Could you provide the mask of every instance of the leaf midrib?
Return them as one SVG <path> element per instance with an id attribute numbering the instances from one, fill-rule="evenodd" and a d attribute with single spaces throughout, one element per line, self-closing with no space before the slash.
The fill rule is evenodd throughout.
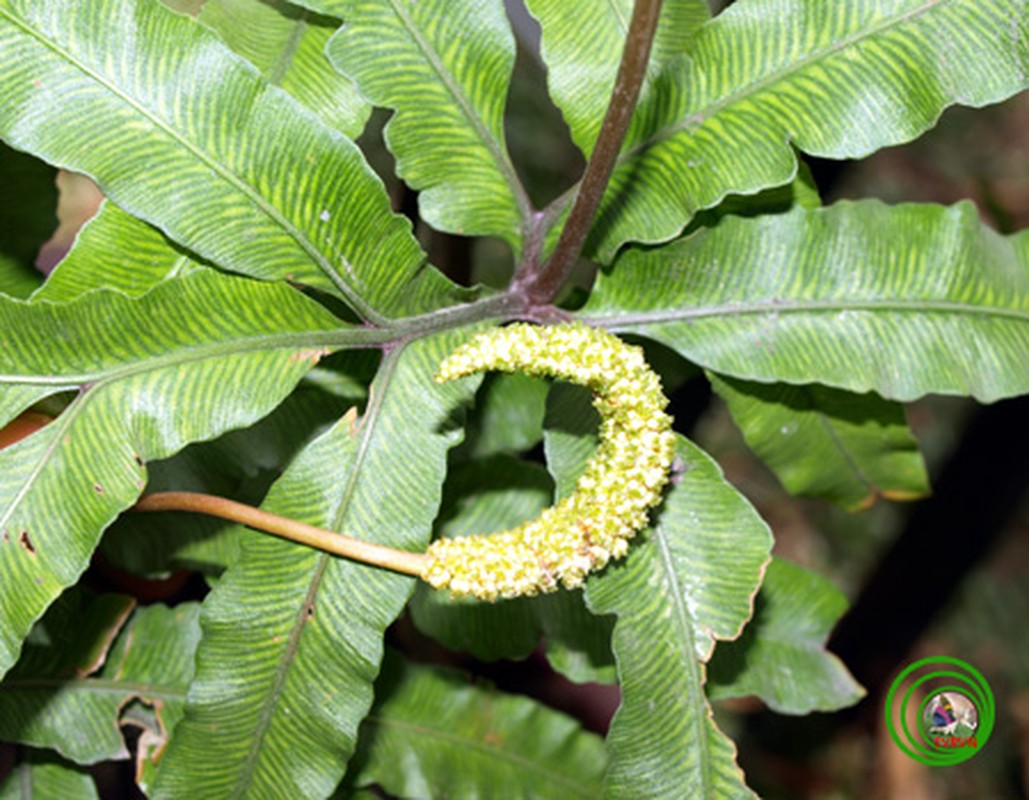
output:
<path id="1" fill-rule="evenodd" d="M 406 11 L 394 0 L 389 0 L 392 9 L 405 28 L 431 68 L 437 75 L 441 83 L 452 97 L 484 146 L 490 154 L 510 191 L 520 218 L 521 227 L 525 228 L 532 215 L 532 206 L 504 150 L 485 127 L 482 121 L 447 67 L 440 61 L 435 51 L 424 38 Z"/>
<path id="2" fill-rule="evenodd" d="M 320 587 L 330 558 L 328 554 L 322 553 L 317 558 L 304 600 L 297 610 L 289 637 L 281 655 L 259 715 L 257 724 L 235 786 L 228 796 L 233 797 L 241 797 L 245 796 L 255 773 L 265 739 L 272 722 L 282 692 L 299 649 L 300 641 L 309 624 L 307 617 L 307 610 L 312 607 Z"/>
<path id="3" fill-rule="evenodd" d="M 689 698 L 704 697 L 703 680 L 698 663 L 696 634 L 698 622 L 686 606 L 682 594 L 674 557 L 662 528 L 659 523 L 653 530 L 653 536 L 665 577 L 665 584 L 673 606 L 673 623 L 680 631 L 675 640 L 683 644 L 680 649 L 685 673 L 691 689 Z M 712 797 L 714 784 L 711 766 L 712 753 L 705 725 L 708 710 L 706 702 L 698 704 L 694 702 L 691 722 L 694 729 L 695 744 L 698 750 L 698 769 L 703 790 L 699 797 Z"/>
<path id="4" fill-rule="evenodd" d="M 245 196 L 265 215 L 288 234 L 338 289 L 358 314 L 372 322 L 381 322 L 385 319 L 363 300 L 361 295 L 345 281 L 307 237 L 250 184 L 226 168 L 221 162 L 208 156 L 206 152 L 183 136 L 159 117 L 152 113 L 133 98 L 109 82 L 101 75 L 59 47 L 57 41 L 52 41 L 1 6 L 0 15 L 21 31 L 105 89 L 181 146 L 216 175 Z M 261 74 L 243 59 L 233 56 L 246 68 Z M 155 219 L 154 223 L 174 239 L 174 235 Z"/>
<path id="5" fill-rule="evenodd" d="M 621 8 L 615 0 L 607 0 L 607 4 L 623 36 L 628 32 L 629 23 Z"/>
<path id="6" fill-rule="evenodd" d="M 853 455 L 827 413 L 818 406 L 817 400 L 809 387 L 802 387 L 810 405 L 810 410 L 815 416 L 818 424 L 842 457 L 845 465 L 851 472 L 857 481 L 864 485 L 874 496 L 881 496 L 882 488 L 865 471 Z"/>
<path id="7" fill-rule="evenodd" d="M 43 452 L 39 456 L 23 483 L 6 507 L 0 509 L 0 529 L 5 529 L 13 516 L 35 483 L 42 471 L 49 462 L 58 446 L 63 441 L 67 431 L 95 395 L 91 392 L 81 392 L 53 423 L 46 426 L 34 435 L 49 434 L 51 438 Z M 47 570 L 51 576 L 56 576 L 56 570 Z"/>
<path id="8" fill-rule="evenodd" d="M 299 648 L 301 638 L 309 626 L 307 610 L 315 604 L 330 558 L 328 554 L 321 554 L 315 563 L 304 601 L 297 610 L 292 628 L 278 663 L 262 707 L 251 743 L 240 770 L 239 777 L 230 797 L 242 797 L 246 794 L 257 767 L 266 735 L 270 728 L 281 695 Z M 399 347 L 385 356 L 373 386 L 380 386 L 384 381 L 388 387 L 377 392 L 370 392 L 368 406 L 363 416 L 361 428 L 362 438 L 355 453 L 352 467 L 348 472 L 340 504 L 333 516 L 329 529 L 337 531 L 341 529 L 357 484 L 382 405 L 404 347 Z"/>
<path id="9" fill-rule="evenodd" d="M 297 52 L 308 27 L 308 18 L 310 13 L 306 8 L 301 10 L 293 24 L 288 37 L 279 52 L 267 77 L 269 83 L 280 87 L 284 78 L 291 68 Z"/>
<path id="10" fill-rule="evenodd" d="M 350 347 L 374 347 L 395 339 L 396 333 L 383 329 L 347 328 L 338 330 L 318 330 L 254 336 L 207 344 L 183 346 L 175 350 L 89 373 L 39 375 L 0 374 L 0 385 L 37 385 L 67 388 L 69 384 L 94 388 L 148 372 L 221 357 L 287 350 L 301 351 L 323 349 L 335 350 Z"/>
<path id="11" fill-rule="evenodd" d="M 721 304 L 673 310 L 657 310 L 627 313 L 596 311 L 583 314 L 580 320 L 597 323 L 612 321 L 618 326 L 641 324 L 655 324 L 711 318 L 773 314 L 832 313 L 844 311 L 872 311 L 928 315 L 933 314 L 997 317 L 1029 322 L 1029 309 L 1021 309 L 976 305 L 964 302 L 940 300 L 892 300 L 880 301 L 864 299 L 834 299 L 830 300 L 777 300 L 750 302 L 730 302 Z"/>
<path id="12" fill-rule="evenodd" d="M 262 353 L 285 349 L 293 350 L 311 348 L 313 337 L 307 334 L 287 334 L 254 338 L 259 341 L 264 340 L 282 341 L 304 337 L 301 344 L 297 342 L 290 344 L 282 343 L 275 347 L 256 347 L 241 350 L 238 346 L 241 341 L 253 342 L 255 340 L 235 340 L 207 348 L 188 348 L 166 356 L 159 356 L 142 366 L 113 371 L 96 381 L 82 380 L 80 384 L 89 387 L 87 391 L 82 391 L 49 428 L 53 427 L 51 442 L 40 456 L 24 483 L 7 506 L 0 511 L 0 529 L 5 526 L 53 455 L 58 443 L 62 441 L 64 431 L 77 419 L 89 402 L 104 388 L 132 376 L 170 367 L 232 355 L 238 355 L 255 352 Z M 337 337 L 357 331 L 342 331 L 322 332 L 325 337 Z M 66 386 L 71 379 L 65 378 L 56 385 Z M 0 376 L 0 383 L 16 383 L 20 381 L 5 381 L 4 376 Z M 30 379 L 20 383 L 34 383 Z M 203 353 L 197 354 L 196 349 L 201 349 Z M 46 382 L 41 378 L 37 384 Z"/>
<path id="13" fill-rule="evenodd" d="M 619 166 L 662 141 L 702 123 L 732 105 L 756 94 L 821 60 L 836 54 L 867 39 L 949 3 L 939 0 L 927 0 L 924 4 L 911 9 L 895 18 L 886 20 L 831 43 L 764 75 L 759 79 L 713 101 L 706 106 L 689 113 L 684 117 L 660 129 L 647 139 L 635 145 L 620 155 L 617 164 Z"/>
<path id="14" fill-rule="evenodd" d="M 354 466 L 348 472 L 340 502 L 333 519 L 333 530 L 342 531 L 347 516 L 351 509 L 351 502 L 357 489 L 362 466 L 368 454 L 372 439 L 380 418 L 380 414 L 401 357 L 406 348 L 406 344 L 391 351 L 385 355 L 378 374 L 369 387 L 369 396 L 367 408 L 358 423 L 361 437 L 354 459 Z"/>

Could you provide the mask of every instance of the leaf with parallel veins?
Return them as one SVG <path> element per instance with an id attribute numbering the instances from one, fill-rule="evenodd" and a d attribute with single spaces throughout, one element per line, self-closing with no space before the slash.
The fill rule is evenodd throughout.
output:
<path id="1" fill-rule="evenodd" d="M 346 20 L 343 28 L 329 43 L 329 55 L 336 67 L 355 81 L 363 94 L 378 105 L 396 111 L 385 130 L 385 141 L 397 160 L 397 173 L 418 192 L 421 217 L 439 230 L 466 235 L 493 235 L 505 239 L 517 253 L 533 211 L 506 149 L 503 114 L 515 54 L 514 41 L 501 0 L 392 0 L 389 4 L 372 0 L 320 0 L 310 5 Z"/>
<path id="2" fill-rule="evenodd" d="M 327 797 L 339 781 L 356 744 L 357 729 L 372 701 L 372 685 L 379 670 L 385 630 L 401 612 L 415 583 L 413 579 L 272 537 L 245 532 L 239 557 L 225 572 L 205 604 L 201 620 L 203 635 L 185 716 L 161 765 L 153 797 L 206 796 Z M 267 510 L 364 540 L 410 551 L 425 549 L 437 510 L 448 450 L 461 438 L 457 408 L 474 392 L 476 380 L 460 385 L 434 386 L 429 378 L 439 362 L 464 336 L 451 332 L 421 339 L 392 350 L 383 359 L 363 415 L 349 414 L 303 450 L 271 489 L 262 506 Z"/>
<path id="3" fill-rule="evenodd" d="M 951 104 L 978 107 L 1002 101 L 1029 86 L 1029 19 L 1023 0 L 892 0 L 849 0 L 845 4 L 810 0 L 747 0 L 735 3 L 707 24 L 691 39 L 676 72 L 666 71 L 666 84 L 651 116 L 659 125 L 623 152 L 595 221 L 587 252 L 607 264 L 625 242 L 664 243 L 678 234 L 698 210 L 714 206 L 728 194 L 753 194 L 763 189 L 788 183 L 796 174 L 797 160 L 792 148 L 820 157 L 843 159 L 863 157 L 879 149 L 912 140 L 930 128 Z"/>
<path id="4" fill-rule="evenodd" d="M 784 384 L 764 384 L 723 377 L 709 373 L 713 389 L 725 400 L 731 414 L 751 449 L 777 476 L 789 493 L 826 499 L 852 511 L 864 510 L 881 497 L 896 500 L 912 500 L 929 494 L 928 474 L 917 442 L 906 422 L 903 406 L 870 394 L 858 395 L 819 385 L 795 386 Z"/>
<path id="5" fill-rule="evenodd" d="M 395 314 L 408 300 L 403 289 L 421 269 L 424 258 L 407 221 L 391 213 L 384 187 L 353 143 L 325 125 L 281 89 L 269 85 L 253 66 L 229 50 L 208 27 L 148 0 L 113 3 L 102 0 L 0 1 L 0 138 L 47 161 L 90 175 L 121 208 L 159 227 L 175 241 L 224 268 L 264 279 L 290 279 L 336 294 L 369 319 Z"/>
<path id="6" fill-rule="evenodd" d="M 89 292 L 70 304 L 29 303 L 0 299 L 0 389 L 23 400 L 73 389 L 78 393 L 53 423 L 0 452 L 0 615 L 6 621 L 0 632 L 0 675 L 10 667 L 29 628 L 51 602 L 83 572 L 104 528 L 139 496 L 146 481 L 145 461 L 170 455 L 189 443 L 252 423 L 278 405 L 324 351 L 347 342 L 341 322 L 312 301 L 285 285 L 263 283 L 205 270 L 175 281 L 167 281 L 137 299 L 112 291 Z"/>
<path id="7" fill-rule="evenodd" d="M 1004 237 L 983 225 L 970 202 L 948 207 L 914 204 L 891 206 L 869 200 L 752 219 L 726 218 L 719 225 L 662 248 L 627 251 L 610 274 L 602 274 L 582 313 L 588 321 L 659 340 L 690 360 L 723 375 L 762 382 L 821 383 L 859 393 L 874 391 L 888 399 L 908 401 L 929 393 L 970 395 L 984 402 L 1029 392 L 1029 232 Z"/>

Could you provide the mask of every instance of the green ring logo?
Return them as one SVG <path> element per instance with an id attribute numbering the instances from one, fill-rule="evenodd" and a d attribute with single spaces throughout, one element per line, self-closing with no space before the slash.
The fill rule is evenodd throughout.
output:
<path id="1" fill-rule="evenodd" d="M 931 766 L 944 766 L 958 764 L 974 756 L 985 744 L 993 730 L 995 718 L 995 706 L 992 690 L 982 674 L 968 663 L 954 657 L 938 656 L 920 660 L 910 665 L 894 679 L 885 701 L 885 714 L 888 731 L 899 748 L 912 759 Z M 913 716 L 917 727 L 914 731 L 910 724 Z"/>

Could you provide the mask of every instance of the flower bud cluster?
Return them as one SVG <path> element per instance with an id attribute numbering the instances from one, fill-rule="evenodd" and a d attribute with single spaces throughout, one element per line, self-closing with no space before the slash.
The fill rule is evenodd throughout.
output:
<path id="1" fill-rule="evenodd" d="M 582 584 L 586 575 L 627 552 L 629 539 L 648 522 L 648 510 L 659 502 L 672 460 L 674 439 L 659 378 L 647 365 L 640 348 L 628 345 L 610 333 L 578 323 L 547 326 L 517 324 L 482 334 L 443 360 L 435 379 L 440 383 L 490 369 L 566 380 L 589 387 L 602 420 L 597 450 L 570 495 L 534 519 L 505 532 L 435 541 L 428 550 L 429 562 L 422 577 L 435 588 L 447 588 L 455 595 L 492 600 L 554 591 L 559 584 L 572 589 Z"/>

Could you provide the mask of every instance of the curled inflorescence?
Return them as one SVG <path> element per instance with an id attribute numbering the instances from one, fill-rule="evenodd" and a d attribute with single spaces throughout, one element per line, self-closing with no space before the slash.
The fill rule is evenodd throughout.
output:
<path id="1" fill-rule="evenodd" d="M 517 324 L 478 336 L 443 360 L 435 379 L 440 383 L 489 369 L 564 379 L 591 388 L 601 420 L 598 448 L 577 483 L 573 493 L 532 520 L 506 532 L 435 541 L 428 550 L 429 561 L 422 577 L 435 588 L 449 588 L 453 594 L 490 600 L 554 591 L 559 583 L 571 589 L 582 584 L 586 575 L 627 552 L 629 539 L 647 524 L 649 509 L 658 503 L 672 462 L 673 437 L 659 378 L 645 362 L 641 349 L 626 344 L 612 334 L 577 323 L 548 326 Z"/>

